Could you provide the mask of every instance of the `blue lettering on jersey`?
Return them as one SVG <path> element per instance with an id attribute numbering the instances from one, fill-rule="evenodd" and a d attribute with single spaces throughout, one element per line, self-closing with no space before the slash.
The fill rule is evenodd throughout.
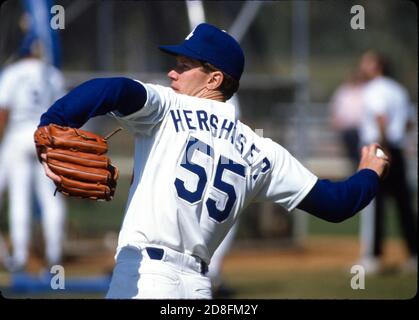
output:
<path id="1" fill-rule="evenodd" d="M 219 137 L 217 138 L 221 138 L 224 131 L 226 132 L 224 136 L 224 139 L 227 140 L 229 135 L 233 129 L 234 123 L 226 119 L 224 119 L 223 123 L 220 130 Z M 227 125 L 228 122 L 228 127 Z"/>
<path id="2" fill-rule="evenodd" d="M 201 110 L 197 110 L 196 112 L 199 126 L 200 130 L 204 130 L 204 126 L 205 126 L 205 130 L 208 131 L 210 130 L 208 125 L 207 123 L 208 119 L 208 115 L 205 111 Z"/>
<path id="3" fill-rule="evenodd" d="M 243 154 L 244 149 L 244 145 L 247 141 L 247 139 L 244 135 L 240 133 L 236 141 L 235 146 L 236 150 L 237 150 L 241 153 L 239 154 Z"/>
<path id="4" fill-rule="evenodd" d="M 210 117 L 211 133 L 213 137 L 216 137 L 218 128 L 217 127 L 218 123 L 218 119 L 216 115 L 211 114 Z"/>
<path id="5" fill-rule="evenodd" d="M 181 115 L 179 110 L 173 111 L 175 110 L 171 110 L 170 112 L 173 120 L 173 122 L 175 126 L 176 132 L 179 132 L 179 129 L 178 124 L 180 124 L 182 131 L 186 131 L 185 130 L 183 126 Z M 175 115 L 177 114 L 177 116 Z M 175 113 L 176 111 L 176 114 Z"/>
<path id="6" fill-rule="evenodd" d="M 192 111 L 188 110 L 185 110 L 183 111 L 184 113 L 187 125 L 190 130 L 194 130 L 197 128 L 191 125 L 192 119 L 188 117 L 188 114 L 192 114 Z"/>
<path id="7" fill-rule="evenodd" d="M 233 131 L 231 135 L 231 139 L 230 140 L 231 144 L 234 144 L 234 140 L 236 139 L 237 123 L 237 119 L 236 122 L 234 124 Z"/>
<path id="8" fill-rule="evenodd" d="M 254 151 L 256 151 L 256 153 L 260 152 L 260 151 L 256 146 L 255 144 L 252 144 L 250 148 L 243 157 L 247 164 L 251 165 L 253 159 L 252 159 L 254 155 Z"/>
<path id="9" fill-rule="evenodd" d="M 253 180 L 256 180 L 260 173 L 264 174 L 265 173 L 271 168 L 271 164 L 267 158 L 265 156 L 265 158 L 254 166 L 252 170 L 252 176 Z"/>

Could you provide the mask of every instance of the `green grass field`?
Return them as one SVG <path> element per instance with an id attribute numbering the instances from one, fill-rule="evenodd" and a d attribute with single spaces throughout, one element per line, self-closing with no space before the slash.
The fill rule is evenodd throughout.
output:
<path id="1" fill-rule="evenodd" d="M 336 270 L 313 271 L 307 270 L 307 271 L 260 273 L 242 273 L 237 271 L 224 274 L 228 280 L 230 285 L 235 289 L 237 293 L 233 298 L 266 299 L 411 299 L 417 294 L 417 275 L 413 274 L 394 273 L 366 276 L 365 281 L 365 289 L 353 290 L 350 285 L 352 274 Z"/>

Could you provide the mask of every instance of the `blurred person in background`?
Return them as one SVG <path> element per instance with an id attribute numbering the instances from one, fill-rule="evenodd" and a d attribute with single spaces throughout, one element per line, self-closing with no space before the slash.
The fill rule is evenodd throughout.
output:
<path id="1" fill-rule="evenodd" d="M 26 269 L 28 260 L 30 240 L 31 196 L 35 193 L 37 202 L 40 208 L 46 248 L 46 259 L 49 266 L 61 263 L 62 255 L 62 244 L 65 215 L 65 208 L 63 200 L 60 194 L 54 196 L 55 186 L 43 173 L 43 169 L 39 167 L 35 149 L 33 145 L 33 133 L 36 129 L 39 117 L 48 107 L 52 102 L 64 95 L 64 80 L 60 71 L 42 60 L 42 47 L 38 37 L 32 32 L 28 32 L 19 50 L 18 60 L 6 67 L 0 77 L 0 151 L 0 172 L 1 186 L 9 188 L 9 225 L 13 254 L 5 263 L 7 268 L 13 272 L 22 272 Z"/>
<path id="2" fill-rule="evenodd" d="M 392 164 L 386 178 L 380 186 L 380 189 L 375 201 L 375 208 L 361 216 L 361 227 L 367 231 L 361 237 L 370 237 L 371 241 L 363 239 L 363 243 L 368 243 L 369 248 L 364 248 L 365 252 L 361 262 L 367 272 L 379 271 L 380 266 L 380 258 L 383 252 L 383 245 L 385 214 L 385 202 L 390 195 L 394 198 L 397 210 L 397 216 L 400 222 L 402 234 L 406 242 L 410 258 L 406 265 L 405 269 L 417 270 L 417 241 L 416 214 L 413 207 L 411 191 L 408 185 L 406 159 L 404 153 L 406 135 L 408 130 L 412 126 L 411 117 L 413 111 L 407 91 L 402 85 L 388 76 L 388 62 L 383 56 L 373 51 L 367 51 L 361 56 L 359 67 L 360 71 L 366 82 L 363 92 L 363 114 L 360 129 L 360 137 L 362 145 L 377 141 L 383 146 L 385 153 L 390 157 Z"/>
<path id="3" fill-rule="evenodd" d="M 362 113 L 362 91 L 364 82 L 359 71 L 354 71 L 349 76 L 347 80 L 337 88 L 332 97 L 330 105 L 331 115 L 331 125 L 333 129 L 339 132 L 342 143 L 345 148 L 347 157 L 351 160 L 352 167 L 354 168 L 358 165 L 360 152 L 359 133 L 359 129 Z"/>

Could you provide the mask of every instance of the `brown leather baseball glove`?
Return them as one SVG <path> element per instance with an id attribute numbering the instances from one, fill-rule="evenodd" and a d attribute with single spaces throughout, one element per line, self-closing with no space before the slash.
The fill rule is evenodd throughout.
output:
<path id="1" fill-rule="evenodd" d="M 96 200 L 104 200 L 108 201 L 112 199 L 114 195 L 117 183 L 118 175 L 118 169 L 112 165 L 110 159 L 104 154 L 108 151 L 107 139 L 88 131 L 51 124 L 39 128 L 35 131 L 34 136 L 38 157 L 41 162 L 45 161 L 51 171 L 61 178 L 61 182 L 54 181 L 58 191 L 67 196 L 71 196 Z M 41 154 L 45 154 L 47 158 L 41 159 Z"/>

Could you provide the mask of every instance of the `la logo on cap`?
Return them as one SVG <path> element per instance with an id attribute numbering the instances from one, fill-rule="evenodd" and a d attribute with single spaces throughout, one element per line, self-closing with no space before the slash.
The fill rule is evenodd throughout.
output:
<path id="1" fill-rule="evenodd" d="M 193 35 L 196 28 L 196 26 L 187 36 L 185 39 L 185 40 L 189 40 Z"/>

